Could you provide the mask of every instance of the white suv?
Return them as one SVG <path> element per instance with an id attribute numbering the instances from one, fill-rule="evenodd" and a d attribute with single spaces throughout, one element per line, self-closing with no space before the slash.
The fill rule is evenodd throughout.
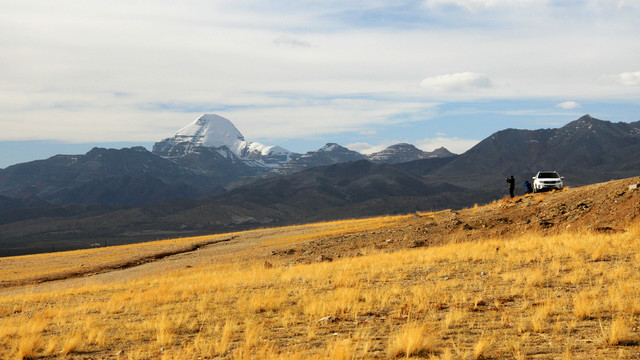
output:
<path id="1" fill-rule="evenodd" d="M 533 179 L 533 192 L 537 192 L 555 189 L 559 190 L 563 188 L 563 181 L 564 177 L 562 177 L 555 171 L 539 171 Z"/>

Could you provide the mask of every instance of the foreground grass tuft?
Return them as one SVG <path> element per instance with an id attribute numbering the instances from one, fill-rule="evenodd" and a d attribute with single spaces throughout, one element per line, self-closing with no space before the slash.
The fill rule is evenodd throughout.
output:
<path id="1" fill-rule="evenodd" d="M 416 355 L 424 356 L 430 353 L 434 353 L 436 350 L 437 339 L 429 329 L 428 325 L 417 323 L 411 323 L 402 327 L 398 333 L 390 339 L 389 350 L 389 355 L 393 357 L 405 356 L 408 357 Z"/>

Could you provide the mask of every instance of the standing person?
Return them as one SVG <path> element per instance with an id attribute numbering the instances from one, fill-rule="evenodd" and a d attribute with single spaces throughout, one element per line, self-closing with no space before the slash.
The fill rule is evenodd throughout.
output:
<path id="1" fill-rule="evenodd" d="M 515 184 L 515 179 L 513 175 L 509 178 L 506 178 L 506 181 L 509 185 L 509 190 L 511 198 L 515 197 L 514 196 Z"/>

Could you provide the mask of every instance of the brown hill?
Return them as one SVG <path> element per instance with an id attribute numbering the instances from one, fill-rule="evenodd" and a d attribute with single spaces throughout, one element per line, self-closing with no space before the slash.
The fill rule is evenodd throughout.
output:
<path id="1" fill-rule="evenodd" d="M 640 177 L 636 177 L 546 193 L 525 195 L 511 199 L 505 199 L 486 205 L 456 211 L 448 210 L 430 213 L 419 213 L 405 220 L 397 227 L 320 239 L 293 247 L 282 252 L 296 262 L 309 262 L 320 257 L 332 258 L 347 256 L 356 256 L 363 247 L 371 246 L 380 249 L 397 249 L 436 245 L 452 241 L 472 241 L 491 238 L 511 237 L 526 233 L 550 234 L 565 230 L 586 231 L 609 233 L 622 232 L 624 227 L 640 218 L 640 188 L 630 189 L 634 185 L 640 184 Z"/>

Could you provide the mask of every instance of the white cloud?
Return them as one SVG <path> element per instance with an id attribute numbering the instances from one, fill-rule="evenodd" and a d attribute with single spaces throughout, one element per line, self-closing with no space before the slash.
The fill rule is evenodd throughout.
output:
<path id="1" fill-rule="evenodd" d="M 299 47 L 311 47 L 311 44 L 308 42 L 299 38 L 294 37 L 290 35 L 281 35 L 275 39 L 274 38 L 273 43 L 280 46 L 288 46 L 296 48 Z"/>
<path id="2" fill-rule="evenodd" d="M 352 143 L 344 146 L 347 148 L 351 150 L 359 152 L 363 154 L 370 154 L 381 151 L 387 148 L 390 145 L 372 145 L 368 143 L 358 142 L 356 143 Z"/>
<path id="3" fill-rule="evenodd" d="M 466 91 L 491 87 L 492 85 L 491 80 L 486 75 L 472 72 L 464 72 L 458 73 L 440 75 L 426 78 L 422 80 L 421 85 L 424 88 L 436 91 Z"/>
<path id="4" fill-rule="evenodd" d="M 615 77 L 618 83 L 619 83 L 626 86 L 635 86 L 640 85 L 640 71 L 636 71 L 638 72 L 627 72 L 619 74 Z"/>
<path id="5" fill-rule="evenodd" d="M 512 8 L 520 6 L 529 6 L 529 5 L 543 9 L 562 7 L 581 11 L 586 10 L 594 11 L 630 9 L 636 9 L 640 6 L 636 0 L 583 0 L 574 3 L 549 0 L 424 0 L 423 5 L 429 8 L 435 8 L 443 6 L 456 6 L 467 10 L 474 13 L 495 8 Z"/>
<path id="6" fill-rule="evenodd" d="M 556 105 L 556 107 L 561 108 L 567 110 L 581 108 L 581 105 L 578 103 L 574 101 L 565 101 Z"/>
<path id="7" fill-rule="evenodd" d="M 357 133 L 360 135 L 374 135 L 378 133 L 376 130 L 362 130 Z"/>
<path id="8" fill-rule="evenodd" d="M 422 150 L 427 151 L 432 151 L 440 147 L 444 147 L 450 151 L 457 154 L 461 154 L 465 152 L 480 142 L 479 140 L 467 139 L 463 139 L 456 137 L 437 137 L 435 138 L 427 138 L 420 140 L 416 142 L 415 146 Z"/>
<path id="9" fill-rule="evenodd" d="M 541 2 L 544 0 L 425 0 L 425 5 L 429 7 L 435 7 L 443 5 L 453 5 L 461 7 L 473 12 L 490 8 L 501 5 L 507 5 L 512 6 L 515 4 L 524 4 L 537 2 Z"/>
<path id="10" fill-rule="evenodd" d="M 296 99 L 290 99 L 284 104 L 278 106 L 253 108 L 231 109 L 225 112 L 225 116 L 234 122 L 246 138 L 266 137 L 271 138 L 300 138 L 348 132 L 358 133 L 363 131 L 367 132 L 367 128 L 385 125 L 389 126 L 396 123 L 425 120 L 425 116 L 430 115 L 430 109 L 435 105 L 430 103 L 393 101 L 354 98 L 323 99 L 321 96 L 309 96 Z M 420 117 L 414 114 L 427 114 Z"/>
<path id="11" fill-rule="evenodd" d="M 637 100 L 638 72 L 622 73 L 597 84 L 594 74 L 614 74 L 634 68 L 640 63 L 639 15 L 635 2 L 600 1 L 592 0 L 568 2 L 500 0 L 428 0 L 427 6 L 460 7 L 461 11 L 440 11 L 417 6 L 413 3 L 380 0 L 275 2 L 263 0 L 229 1 L 137 2 L 114 0 L 107 6 L 81 0 L 4 2 L 0 17 L 2 50 L 0 54 L 0 139 L 54 139 L 68 141 L 153 141 L 170 135 L 202 112 L 218 112 L 237 124 L 246 137 L 300 137 L 343 132 L 357 133 L 373 127 L 381 134 L 389 123 L 424 120 L 429 103 L 502 99 L 561 98 Z M 417 81 L 427 68 L 430 74 L 449 74 L 426 78 L 420 87 Z M 480 15 L 463 9 L 488 10 Z M 454 73 L 461 69 L 475 72 Z"/>

